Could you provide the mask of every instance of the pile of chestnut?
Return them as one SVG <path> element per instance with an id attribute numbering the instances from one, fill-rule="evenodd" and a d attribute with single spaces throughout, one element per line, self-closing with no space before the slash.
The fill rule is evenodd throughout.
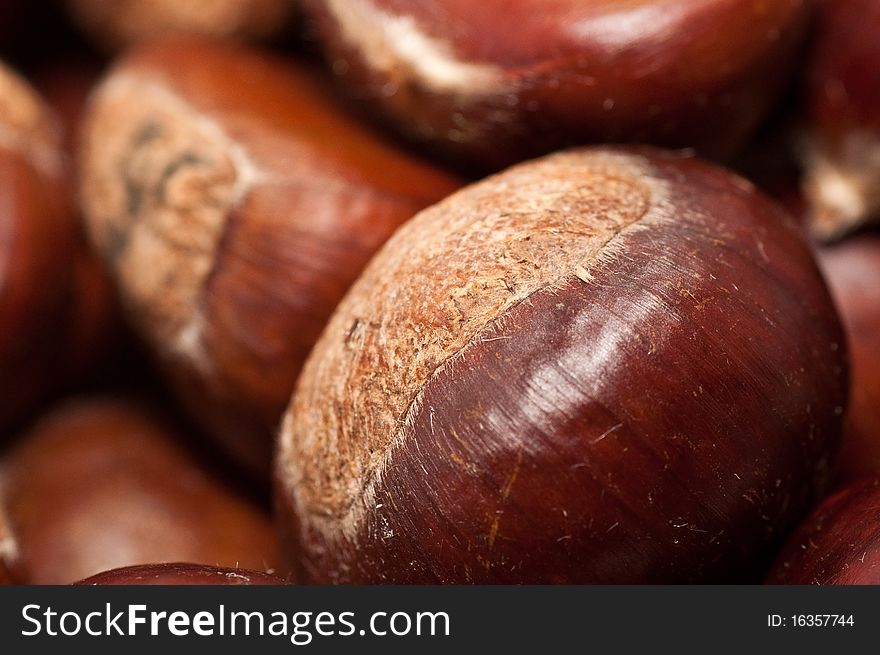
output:
<path id="1" fill-rule="evenodd" d="M 498 583 L 880 583 L 880 231 L 880 86 L 880 3 L 875 0 L 287 0 L 59 0 L 49 3 L 3 1 L 0 17 L 0 582 L 33 584 Z"/>

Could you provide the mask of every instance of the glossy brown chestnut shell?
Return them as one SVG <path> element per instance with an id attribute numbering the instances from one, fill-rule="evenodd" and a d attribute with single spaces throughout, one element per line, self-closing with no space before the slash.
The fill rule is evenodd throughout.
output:
<path id="1" fill-rule="evenodd" d="M 275 60 L 251 50 L 196 41 L 170 41 L 147 46 L 122 59 L 94 94 L 86 120 L 83 140 L 81 196 L 93 240 L 111 268 L 134 325 L 152 347 L 190 412 L 245 465 L 268 479 L 272 440 L 304 359 L 336 304 L 371 256 L 400 223 L 458 187 L 456 180 L 381 140 L 337 108 L 324 85 L 304 67 Z"/>
<path id="2" fill-rule="evenodd" d="M 880 38 L 880 4 L 874 0 L 821 0 L 816 23 L 815 50 L 810 64 L 806 99 L 808 132 L 803 151 L 805 170 L 803 190 L 811 206 L 810 223 L 814 237 L 830 241 L 865 223 L 880 220 Z"/>
<path id="3" fill-rule="evenodd" d="M 128 402 L 106 399 L 72 401 L 43 419 L 4 461 L 0 505 L 6 517 L 8 536 L 0 555 L 17 581 L 33 584 L 66 584 L 117 566 L 182 561 L 274 571 L 278 562 L 277 541 L 267 514 L 226 486 L 214 473 L 203 468 L 169 428 L 142 408 Z"/>
<path id="4" fill-rule="evenodd" d="M 120 568 L 100 573 L 80 581 L 75 584 L 96 586 L 111 585 L 135 585 L 139 586 L 158 585 L 190 586 L 197 585 L 284 585 L 283 579 L 262 572 L 236 568 L 225 568 L 183 563 L 168 563 L 162 564 L 144 565 Z"/>
<path id="5" fill-rule="evenodd" d="M 841 316 L 848 338 L 851 367 L 851 388 L 840 458 L 840 473 L 843 478 L 850 479 L 868 475 L 880 475 L 880 235 L 865 234 L 818 250 L 820 263 Z"/>
<path id="6" fill-rule="evenodd" d="M 841 326 L 809 249 L 787 216 L 743 179 L 692 157 L 660 151 L 594 148 L 562 153 L 520 165 L 465 189 L 417 215 L 386 244 L 338 307 L 304 369 L 281 430 L 276 493 L 289 556 L 304 580 L 315 582 L 478 583 L 671 583 L 750 579 L 772 545 L 808 508 L 837 444 L 847 380 Z"/>
<path id="7" fill-rule="evenodd" d="M 810 3 L 804 0 L 746 1 L 716 0 L 552 0 L 308 0 L 304 2 L 336 73 L 342 76 L 356 98 L 375 102 L 386 114 L 391 125 L 416 140 L 428 143 L 466 165 L 494 169 L 570 144 L 597 142 L 645 142 L 674 147 L 692 146 L 709 155 L 727 156 L 742 145 L 781 91 L 792 57 L 803 33 Z"/>
<path id="8" fill-rule="evenodd" d="M 0 63 L 0 391 L 0 437 L 4 436 L 45 397 L 59 375 L 59 364 L 67 355 L 61 335 L 68 322 L 69 298 L 75 243 L 75 227 L 67 166 L 60 145 L 60 130 L 49 109 L 26 82 Z"/>
<path id="9" fill-rule="evenodd" d="M 769 584 L 862 585 L 880 585 L 880 479 L 867 479 L 852 484 L 826 499 L 810 516 L 791 538 L 779 557 L 768 578 Z"/>

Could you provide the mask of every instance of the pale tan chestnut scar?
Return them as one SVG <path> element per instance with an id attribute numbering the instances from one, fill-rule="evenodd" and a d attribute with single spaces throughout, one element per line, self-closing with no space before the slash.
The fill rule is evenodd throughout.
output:
<path id="1" fill-rule="evenodd" d="M 210 274 L 229 215 L 262 175 L 239 144 L 228 137 L 220 126 L 149 75 L 117 74 L 99 90 L 92 103 L 92 111 L 84 134 L 89 148 L 83 162 L 83 200 L 92 236 L 113 267 L 130 309 L 153 343 L 162 345 L 167 355 L 183 356 L 202 369 L 210 366 L 201 345 L 204 320 L 200 308 L 204 283 Z"/>
<path id="2" fill-rule="evenodd" d="M 371 67 L 399 83 L 410 76 L 427 88 L 443 93 L 461 93 L 463 101 L 470 97 L 507 91 L 503 70 L 489 64 L 468 62 L 458 58 L 449 44 L 440 39 L 427 35 L 412 17 L 393 15 L 382 10 L 369 0 L 327 0 L 326 7 L 336 22 L 343 37 Z"/>
<path id="3" fill-rule="evenodd" d="M 833 148 L 809 141 L 802 145 L 808 166 L 803 186 L 804 192 L 814 209 L 811 219 L 811 229 L 816 237 L 826 240 L 836 238 L 856 227 L 861 222 L 880 214 L 880 185 L 876 184 L 880 176 L 880 139 L 870 132 L 864 131 L 847 135 Z"/>
<path id="4" fill-rule="evenodd" d="M 305 526 L 329 538 L 354 535 L 395 445 L 406 439 L 411 416 L 417 411 L 420 395 L 429 379 L 447 369 L 463 351 L 489 333 L 506 312 L 538 291 L 550 290 L 577 277 L 589 284 L 592 268 L 617 257 L 627 231 L 648 227 L 662 220 L 666 192 L 663 182 L 653 178 L 646 162 L 637 156 L 573 152 L 554 155 L 537 162 L 521 165 L 460 192 L 420 214 L 400 230 L 373 261 L 338 308 L 308 361 L 283 425 L 280 440 L 280 471 Z"/>
<path id="5" fill-rule="evenodd" d="M 54 176 L 59 173 L 63 164 L 60 149 L 60 128 L 51 113 L 36 94 L 24 80 L 0 63 L 0 149 L 14 150 L 22 153 L 33 166 L 40 171 Z"/>

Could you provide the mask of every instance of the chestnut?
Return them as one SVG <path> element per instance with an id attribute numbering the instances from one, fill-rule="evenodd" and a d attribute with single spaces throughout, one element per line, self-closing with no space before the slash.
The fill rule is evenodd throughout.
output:
<path id="1" fill-rule="evenodd" d="M 820 10 L 816 23 L 815 48 L 809 67 L 805 104 L 808 124 L 807 136 L 802 153 L 805 170 L 803 189 L 811 207 L 810 223 L 814 236 L 821 240 L 833 240 L 867 222 L 880 220 L 880 93 L 880 41 L 876 38 L 880 25 L 880 4 L 874 0 L 825 0 L 817 4 Z"/>
<path id="2" fill-rule="evenodd" d="M 120 49 L 135 43 L 172 34 L 193 34 L 217 37 L 264 39 L 278 35 L 288 24 L 296 4 L 291 0 L 188 0 L 184 3 L 177 0 L 117 0 L 110 2 L 103 0 L 65 0 L 73 19 L 101 46 L 110 50 Z"/>
<path id="3" fill-rule="evenodd" d="M 88 242 L 81 217 L 77 211 L 71 218 L 76 224 L 76 238 L 69 276 L 70 287 L 62 348 L 66 380 L 78 384 L 103 372 L 111 358 L 120 352 L 126 336 L 120 310 L 112 282 L 101 261 Z M 57 62 L 36 74 L 34 81 L 42 96 L 53 110 L 61 128 L 61 140 L 63 151 L 72 161 L 77 148 L 76 144 L 78 128 L 90 90 L 99 78 L 101 67 L 99 63 L 89 59 L 82 58 L 71 61 Z"/>
<path id="4" fill-rule="evenodd" d="M 862 585 L 880 585 L 880 490 L 880 479 L 862 479 L 840 490 L 825 500 L 811 515 L 790 539 L 771 571 L 767 580 L 769 584 Z"/>
<path id="5" fill-rule="evenodd" d="M 45 103 L 23 79 L 0 63 L 0 390 L 0 437 L 10 431 L 45 397 L 57 376 L 58 363 L 65 358 L 60 334 L 66 326 L 70 288 L 70 272 L 73 265 L 76 231 L 67 167 L 61 147 L 57 121 Z"/>
<path id="6" fill-rule="evenodd" d="M 772 2 L 732 2 L 725 0 L 638 1 L 626 0 L 537 2 L 523 0 L 308 0 L 303 3 L 336 74 L 342 77 L 356 98 L 376 103 L 395 128 L 464 164 L 493 169 L 570 144 L 594 142 L 645 142 L 674 147 L 691 146 L 711 156 L 727 156 L 743 145 L 782 89 L 797 45 L 804 33 L 809 4 L 806 0 L 776 0 Z"/>
<path id="7" fill-rule="evenodd" d="M 34 584 L 66 584 L 114 567 L 160 562 L 189 561 L 211 565 L 241 567 L 271 571 L 277 567 L 277 541 L 267 513 L 236 492 L 196 460 L 167 425 L 133 402 L 110 399 L 90 399 L 71 402 L 46 416 L 4 460 L 1 499 L 11 538 L 1 555 L 17 581 Z"/>
<path id="8" fill-rule="evenodd" d="M 411 215 L 457 188 L 458 181 L 383 141 L 337 108 L 324 84 L 304 66 L 283 62 L 242 47 L 187 40 L 147 45 L 121 60 L 96 91 L 84 123 L 80 194 L 93 241 L 112 270 L 133 324 L 150 345 L 190 412 L 250 470 L 267 478 L 273 437 L 303 361 L 331 312 L 376 249 Z"/>
<path id="9" fill-rule="evenodd" d="M 124 567 L 100 573 L 80 581 L 75 584 L 96 586 L 111 585 L 173 585 L 177 586 L 210 585 L 281 585 L 286 583 L 281 579 L 267 573 L 236 568 L 227 568 L 181 563 L 168 563 Z"/>
<path id="10" fill-rule="evenodd" d="M 689 155 L 643 148 L 590 148 L 556 154 L 517 166 L 470 186 L 417 215 L 391 238 L 340 303 L 304 368 L 279 435 L 277 503 L 287 556 L 303 581 L 359 583 L 664 583 L 745 580 L 756 574 L 769 548 L 799 519 L 828 473 L 846 401 L 847 374 L 842 328 L 807 244 L 786 214 L 743 179 Z"/>
<path id="11" fill-rule="evenodd" d="M 851 367 L 851 387 L 849 407 L 847 411 L 840 461 L 840 474 L 843 479 L 852 479 L 865 475 L 880 475 L 880 235 L 864 234 L 818 250 L 819 260 L 840 313 L 848 338 Z"/>

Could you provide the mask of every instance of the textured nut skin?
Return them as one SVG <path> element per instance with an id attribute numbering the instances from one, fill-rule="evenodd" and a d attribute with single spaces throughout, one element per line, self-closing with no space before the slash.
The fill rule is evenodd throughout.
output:
<path id="1" fill-rule="evenodd" d="M 838 308 L 847 333 L 851 365 L 851 389 L 840 459 L 840 474 L 846 480 L 865 475 L 880 475 L 880 239 L 877 235 L 865 234 L 819 250 L 819 260 Z"/>
<path id="2" fill-rule="evenodd" d="M 281 585 L 285 582 L 277 577 L 261 572 L 235 568 L 224 568 L 182 563 L 168 563 L 125 567 L 103 572 L 75 583 L 79 585 L 136 585 L 140 586 L 153 585 L 181 585 L 185 586 L 200 585 Z"/>
<path id="3" fill-rule="evenodd" d="M 864 223 L 880 219 L 880 92 L 880 42 L 876 37 L 880 27 L 880 4 L 872 0 L 822 0 L 817 22 L 816 46 L 810 65 L 807 95 L 805 99 L 809 125 L 808 136 L 803 153 L 806 171 L 803 184 L 804 192 L 812 207 L 811 227 L 815 237 L 826 240 L 834 239 Z"/>
<path id="4" fill-rule="evenodd" d="M 790 539 L 781 553 L 768 578 L 769 584 L 862 585 L 876 585 L 880 583 L 880 479 L 868 479 L 855 482 L 826 499 L 810 516 Z"/>
<path id="5" fill-rule="evenodd" d="M 389 145 L 339 111 L 320 81 L 304 68 L 281 63 L 247 49 L 189 41 L 173 41 L 141 48 L 118 64 L 94 95 L 84 128 L 81 195 L 92 238 L 112 269 L 133 322 L 165 366 L 189 410 L 248 467 L 268 478 L 272 439 L 302 363 L 332 310 L 373 253 L 402 221 L 457 188 L 457 181 Z"/>
<path id="6" fill-rule="evenodd" d="M 687 582 L 749 579 L 770 547 L 807 508 L 835 448 L 847 393 L 842 329 L 808 248 L 787 216 L 740 178 L 691 157 L 659 151 L 593 148 L 563 153 L 518 166 L 461 191 L 417 215 L 387 243 L 338 307 L 305 367 L 281 430 L 277 475 L 277 503 L 290 559 L 306 581 L 414 583 Z"/>
<path id="7" fill-rule="evenodd" d="M 39 584 L 66 584 L 115 567 L 156 562 L 190 561 L 212 565 L 271 570 L 277 565 L 277 543 L 269 518 L 201 467 L 162 423 L 134 405 L 114 400 L 90 400 L 67 405 L 43 420 L 4 463 L 2 500 L 12 541 L 7 549 L 9 569 L 20 582 Z"/>
<path id="8" fill-rule="evenodd" d="M 342 75 L 357 98 L 371 100 L 382 108 L 393 126 L 466 164 L 495 169 L 566 145 L 594 142 L 645 142 L 674 147 L 693 146 L 707 154 L 726 156 L 744 143 L 783 85 L 793 52 L 802 34 L 810 4 L 804 0 L 653 0 L 554 1 L 512 0 L 307 0 L 305 4 L 335 71 Z"/>
<path id="9" fill-rule="evenodd" d="M 75 230 L 67 171 L 60 145 L 59 127 L 46 105 L 24 81 L 0 62 L 0 390 L 0 438 L 45 396 L 58 373 L 59 363 L 65 356 L 60 335 L 66 324 L 70 286 L 70 272 L 74 254 Z"/>
<path id="10" fill-rule="evenodd" d="M 109 2 L 102 0 L 65 0 L 72 15 L 99 44 L 109 49 L 118 49 L 143 41 L 172 34 L 191 34 L 215 37 L 264 38 L 274 36 L 287 26 L 296 3 L 289 0 L 189 0 L 183 3 L 176 0 L 116 0 Z"/>

